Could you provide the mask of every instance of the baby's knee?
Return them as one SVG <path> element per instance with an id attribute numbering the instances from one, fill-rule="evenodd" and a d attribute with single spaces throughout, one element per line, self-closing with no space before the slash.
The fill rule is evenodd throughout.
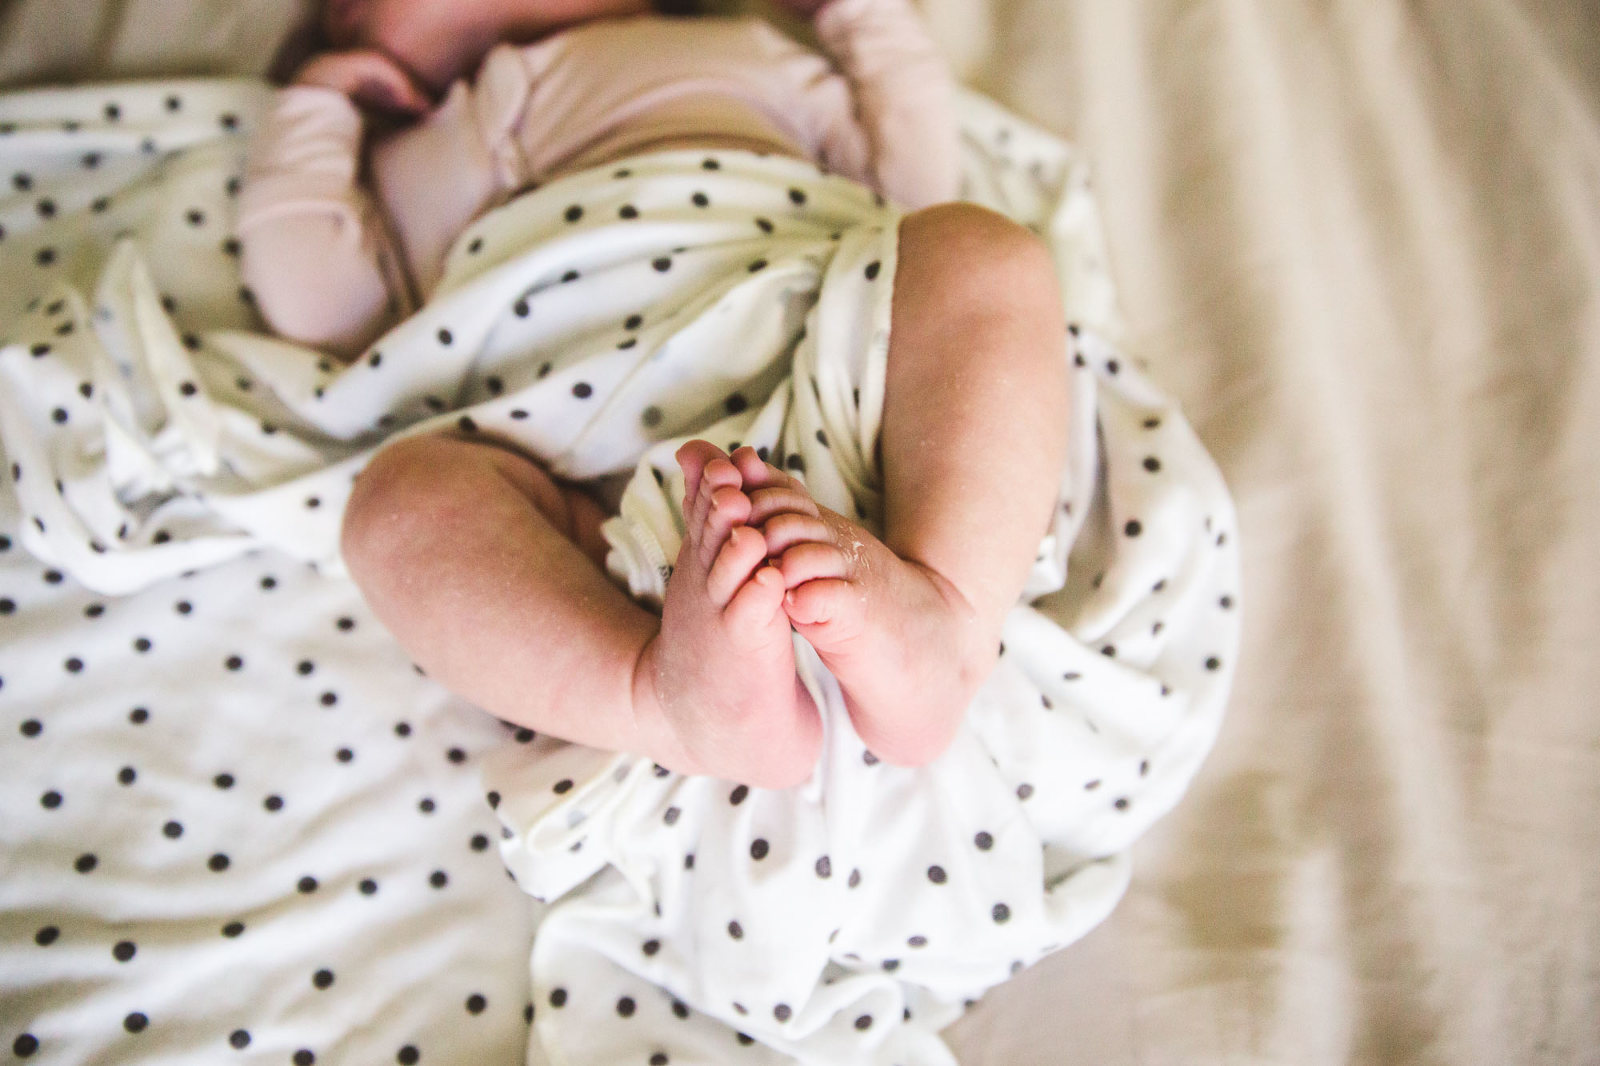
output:
<path id="1" fill-rule="evenodd" d="M 566 499 L 554 480 L 531 459 L 506 447 L 439 434 L 423 434 L 394 441 L 379 451 L 355 480 L 341 529 L 341 548 L 347 559 L 381 556 L 392 547 L 402 549 L 415 535 L 458 524 L 498 500 L 523 500 L 566 536 L 571 537 L 572 516 Z"/>
<path id="2" fill-rule="evenodd" d="M 914 212 L 901 221 L 895 284 L 895 329 L 917 319 L 939 324 L 938 332 L 977 330 L 986 335 L 1014 335 L 1031 348 L 1059 337 L 1065 329 L 1060 286 L 1051 253 L 1032 231 L 1006 217 L 971 203 L 946 203 Z"/>

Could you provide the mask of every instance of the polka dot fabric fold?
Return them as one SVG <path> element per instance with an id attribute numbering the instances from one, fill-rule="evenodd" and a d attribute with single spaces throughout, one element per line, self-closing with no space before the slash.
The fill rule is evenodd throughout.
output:
<path id="1" fill-rule="evenodd" d="M 759 447 L 831 507 L 876 527 L 882 505 L 875 463 L 900 213 L 867 190 L 799 161 L 731 151 L 653 153 L 552 181 L 485 215 L 459 237 L 435 298 L 346 367 L 264 334 L 238 278 L 231 224 L 242 133 L 264 99 L 253 86 L 206 83 L 169 113 L 161 86 L 132 89 L 103 127 L 139 120 L 137 139 L 106 129 L 65 151 L 103 105 L 103 89 L 0 99 L 24 140 L 0 147 L 16 193 L 0 204 L 0 437 L 11 476 L 0 624 L 31 636 L 0 649 L 5 809 L 30 811 L 7 844 L 5 949 L 9 958 L 80 959 L 60 972 L 7 966 L 7 1001 L 22 1004 L 14 1054 L 71 1045 L 70 1059 L 160 1036 L 162 1061 L 262 1052 L 292 1061 L 502 1061 L 511 1022 L 534 1025 L 528 1062 L 950 1063 L 938 1033 L 971 998 L 1094 927 L 1127 884 L 1127 847 L 1180 797 L 1215 736 L 1237 650 L 1237 547 L 1227 490 L 1177 410 L 1115 346 L 1115 312 L 1083 166 L 1063 144 L 970 94 L 962 99 L 967 196 L 1028 223 L 1052 246 L 1073 328 L 1060 343 L 1073 372 L 1073 453 L 1025 598 L 1007 621 L 1002 657 L 949 754 L 916 772 L 883 764 L 854 737 L 834 682 L 802 640 L 796 657 L 827 722 L 826 750 L 810 783 L 782 794 L 672 774 L 640 761 L 503 729 L 445 698 L 377 639 L 330 664 L 341 637 L 375 631 L 339 566 L 336 537 L 351 478 L 386 440 L 439 429 L 514 443 L 571 478 L 600 480 L 620 508 L 606 528 L 613 576 L 645 603 L 662 596 L 682 529 L 673 447 L 688 436 Z M 251 997 L 202 976 L 248 940 Z M 457 802 L 480 752 L 498 828 Z M 526 896 L 483 872 L 491 837 Z M 162 959 L 149 995 L 123 975 Z M 179 137 L 209 91 L 211 126 Z M 416 796 L 420 765 L 443 778 Z M 250 938 L 268 920 L 293 936 Z M 471 863 L 440 859 L 466 839 Z"/>

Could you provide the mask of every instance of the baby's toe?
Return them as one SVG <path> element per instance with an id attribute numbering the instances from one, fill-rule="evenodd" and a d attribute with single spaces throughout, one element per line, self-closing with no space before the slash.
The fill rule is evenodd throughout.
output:
<path id="1" fill-rule="evenodd" d="M 675 457 L 685 477 L 685 501 L 693 501 L 698 494 L 701 480 L 705 467 L 714 459 L 724 457 L 725 453 L 708 441 L 697 439 L 686 442 L 675 452 Z"/>
<path id="2" fill-rule="evenodd" d="M 770 487 L 796 488 L 803 492 L 803 487 L 800 482 L 762 459 L 755 447 L 743 446 L 733 452 L 729 459 L 737 468 L 746 486 L 751 489 Z"/>
<path id="3" fill-rule="evenodd" d="M 724 486 L 712 491 L 700 538 L 700 554 L 702 564 L 709 567 L 722 549 L 732 529 L 745 524 L 750 510 L 750 501 L 738 488 Z"/>
<path id="4" fill-rule="evenodd" d="M 815 501 L 800 489 L 784 486 L 777 486 L 751 489 L 747 482 L 746 489 L 752 504 L 750 524 L 759 525 L 772 516 L 786 512 L 794 512 L 811 516 L 817 516 L 821 513 Z"/>
<path id="5" fill-rule="evenodd" d="M 835 629 L 856 619 L 860 614 L 860 591 L 849 581 L 833 578 L 825 578 L 808 581 L 787 591 L 783 600 L 783 608 L 790 621 L 798 626 L 826 625 Z"/>
<path id="6" fill-rule="evenodd" d="M 747 634 L 759 633 L 774 620 L 782 620 L 781 610 L 785 593 L 782 576 L 772 566 L 761 566 L 736 590 L 723 615 L 734 633 Z M 786 622 L 780 629 L 786 638 L 789 630 Z"/>
<path id="7" fill-rule="evenodd" d="M 727 606 L 739 588 L 766 559 L 766 549 L 764 540 L 760 533 L 748 526 L 739 526 L 732 530 L 708 571 L 706 582 L 707 597 L 719 609 Z"/>
<path id="8" fill-rule="evenodd" d="M 759 524 L 766 541 L 769 554 L 775 558 L 797 544 L 808 542 L 832 543 L 830 528 L 820 519 L 804 513 L 786 512 L 776 514 L 762 522 L 758 503 L 753 500 L 751 515 L 747 521 L 752 525 Z"/>
<path id="9" fill-rule="evenodd" d="M 776 559 L 775 564 L 782 573 L 786 588 L 791 589 L 805 582 L 823 578 L 844 578 L 848 576 L 848 562 L 843 552 L 830 542 L 806 541 L 787 548 Z"/>

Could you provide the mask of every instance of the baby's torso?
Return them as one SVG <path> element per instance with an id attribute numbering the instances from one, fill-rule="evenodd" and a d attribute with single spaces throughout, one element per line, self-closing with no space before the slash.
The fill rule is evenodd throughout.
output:
<path id="1" fill-rule="evenodd" d="M 867 143 L 854 124 L 850 82 L 827 61 L 757 18 L 670 18 L 644 16 L 591 22 L 529 46 L 498 46 L 489 54 L 472 84 L 457 82 L 439 108 L 417 125 L 376 142 L 371 157 L 373 183 L 419 285 L 431 289 L 445 252 L 466 221 L 518 191 L 560 175 L 645 151 L 687 147 L 735 147 L 805 158 L 865 179 Z"/>

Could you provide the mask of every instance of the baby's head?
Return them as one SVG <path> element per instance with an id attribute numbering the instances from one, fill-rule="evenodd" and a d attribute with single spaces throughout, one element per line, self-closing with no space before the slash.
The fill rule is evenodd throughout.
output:
<path id="1" fill-rule="evenodd" d="M 471 72 L 494 44 L 506 40 L 531 41 L 569 25 L 593 19 L 646 13 L 653 8 L 652 0 L 323 0 L 322 27 L 334 48 L 373 48 L 388 54 L 434 91 L 441 91 L 456 79 Z"/>

